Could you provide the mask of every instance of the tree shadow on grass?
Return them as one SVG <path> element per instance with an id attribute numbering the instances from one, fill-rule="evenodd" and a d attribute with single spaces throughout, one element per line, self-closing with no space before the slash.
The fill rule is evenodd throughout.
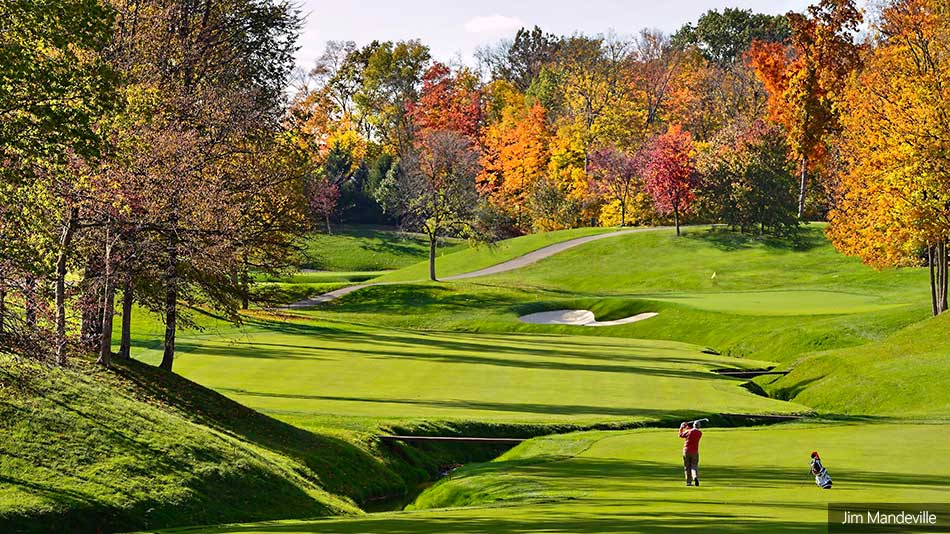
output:
<path id="1" fill-rule="evenodd" d="M 304 400 L 366 403 L 379 404 L 397 404 L 415 406 L 423 406 L 428 408 L 459 409 L 477 411 L 527 413 L 547 416 L 554 415 L 576 416 L 583 415 L 595 415 L 612 417 L 662 419 L 672 421 L 681 421 L 702 413 L 694 410 L 669 410 L 582 405 L 502 402 L 448 399 L 411 399 L 378 397 L 372 398 L 366 397 L 299 394 L 248 391 L 240 388 L 220 388 L 225 392 L 244 396 Z"/>
<path id="2" fill-rule="evenodd" d="M 643 361 L 673 366 L 722 365 L 721 359 L 697 353 L 688 357 L 663 355 L 670 352 L 679 353 L 684 351 L 677 348 L 624 346 L 610 343 L 607 337 L 604 343 L 583 344 L 571 342 L 569 338 L 552 336 L 533 341 L 517 335 L 505 336 L 473 334 L 411 333 L 389 330 L 376 331 L 339 329 L 300 323 L 274 322 L 258 322 L 257 325 L 266 331 L 307 337 L 308 343 L 293 344 L 247 341 L 249 347 L 263 347 L 258 351 L 252 348 L 238 348 L 243 342 L 234 342 L 218 354 L 225 355 L 234 348 L 235 355 L 266 358 L 308 359 L 293 355 L 292 350 L 313 351 L 330 351 L 371 356 L 437 361 L 448 363 L 481 364 L 542 369 L 583 370 L 599 372 L 628 372 L 680 378 L 729 380 L 711 375 L 704 370 L 643 366 Z M 578 363 L 552 361 L 551 359 L 607 360 L 616 364 Z M 216 352 L 211 348 L 198 345 L 190 348 L 189 353 Z M 498 357 L 497 354 L 527 357 L 519 360 Z M 339 343 L 339 346 L 320 346 L 321 341 Z M 356 348 L 361 345 L 374 348 Z"/>
<path id="3" fill-rule="evenodd" d="M 600 514 L 565 508 L 563 513 L 544 508 L 533 513 L 519 510 L 509 517 L 504 507 L 491 509 L 482 516 L 435 513 L 429 514 L 405 513 L 376 518 L 334 521 L 297 522 L 211 528 L 180 532 L 201 532 L 209 534 L 235 534 L 261 532 L 280 533 L 364 534 L 371 533 L 402 534 L 529 534 L 534 533 L 557 534 L 610 534 L 653 533 L 664 534 L 680 529 L 698 532 L 718 532 L 738 534 L 760 534 L 765 532 L 779 534 L 798 534 L 824 532 L 827 527 L 825 522 L 798 522 L 778 521 L 766 517 L 752 518 L 743 515 L 722 513 L 714 516 L 705 513 L 684 511 L 664 513 L 651 513 L 634 509 L 618 510 L 609 514 Z"/>
<path id="4" fill-rule="evenodd" d="M 724 228 L 712 228 L 706 231 L 684 233 L 687 238 L 702 241 L 710 244 L 716 248 L 725 251 L 735 251 L 758 247 L 762 247 L 766 250 L 804 252 L 814 249 L 827 242 L 822 232 L 816 228 L 797 226 L 786 230 L 783 235 L 761 235 L 750 233 L 742 233 Z"/>

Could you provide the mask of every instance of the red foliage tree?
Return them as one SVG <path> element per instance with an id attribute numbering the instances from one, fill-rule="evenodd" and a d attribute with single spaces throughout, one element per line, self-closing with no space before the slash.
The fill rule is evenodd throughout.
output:
<path id="1" fill-rule="evenodd" d="M 454 73 L 446 65 L 437 62 L 428 69 L 423 77 L 423 85 L 418 101 L 409 105 L 409 111 L 420 140 L 432 132 L 441 131 L 454 131 L 462 134 L 477 145 L 482 122 L 482 94 L 477 77 L 469 71 L 464 69 Z"/>
<path id="2" fill-rule="evenodd" d="M 336 209 L 340 196 L 340 191 L 338 186 L 330 180 L 322 179 L 317 179 L 308 188 L 307 194 L 309 207 L 311 212 L 315 219 L 319 219 L 325 221 L 328 234 L 332 234 L 330 219 Z"/>
<path id="3" fill-rule="evenodd" d="M 678 237 L 680 233 L 680 219 L 682 214 L 688 212 L 695 197 L 694 191 L 698 184 L 698 175 L 696 171 L 696 153 L 691 134 L 682 130 L 680 126 L 674 124 L 666 133 L 655 138 L 646 149 L 646 188 L 653 199 L 657 211 L 662 214 L 673 214 Z"/>

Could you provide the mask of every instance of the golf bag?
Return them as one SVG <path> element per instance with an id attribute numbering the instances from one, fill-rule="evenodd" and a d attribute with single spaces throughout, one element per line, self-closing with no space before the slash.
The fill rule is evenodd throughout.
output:
<path id="1" fill-rule="evenodd" d="M 832 480 L 826 469 L 822 464 L 820 459 L 817 456 L 812 459 L 810 466 L 811 466 L 811 472 L 815 477 L 816 484 L 823 489 L 832 489 Z"/>

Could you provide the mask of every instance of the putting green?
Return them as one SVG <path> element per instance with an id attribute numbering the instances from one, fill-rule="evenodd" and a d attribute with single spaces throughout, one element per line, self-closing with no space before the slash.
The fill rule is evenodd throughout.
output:
<path id="1" fill-rule="evenodd" d="M 754 395 L 740 387 L 741 381 L 723 378 L 709 372 L 716 367 L 758 367 L 765 363 L 705 354 L 696 346 L 674 342 L 579 336 L 443 334 L 349 327 L 341 328 L 310 322 L 263 323 L 240 334 L 182 338 L 175 371 L 188 378 L 219 391 L 253 408 L 274 414 L 291 416 L 296 424 L 318 424 L 349 417 L 379 423 L 392 421 L 457 420 L 515 423 L 585 423 L 650 420 L 681 414 L 728 412 L 782 413 L 807 411 L 806 407 Z"/>
<path id="2" fill-rule="evenodd" d="M 677 293 L 666 295 L 646 295 L 642 298 L 676 303 L 703 310 L 744 315 L 767 316 L 826 315 L 868 313 L 903 306 L 889 302 L 878 296 L 843 292 L 816 290 L 775 290 L 773 291 L 756 291 L 705 293 Z"/>
<path id="3" fill-rule="evenodd" d="M 681 527 L 701 532 L 778 533 L 826 532 L 826 510 L 829 502 L 948 502 L 950 467 L 934 457 L 950 436 L 950 425 L 854 424 L 819 425 L 811 424 L 749 429 L 706 429 L 701 451 L 701 487 L 685 488 L 679 456 L 680 442 L 673 429 L 624 432 L 594 432 L 533 439 L 494 462 L 466 467 L 422 495 L 418 503 L 423 506 L 453 506 L 457 508 L 382 514 L 342 520 L 298 521 L 174 531 L 216 533 L 457 533 L 480 534 L 529 533 L 664 533 Z M 808 471 L 809 452 L 818 449 L 834 479 L 834 490 L 817 489 Z"/>

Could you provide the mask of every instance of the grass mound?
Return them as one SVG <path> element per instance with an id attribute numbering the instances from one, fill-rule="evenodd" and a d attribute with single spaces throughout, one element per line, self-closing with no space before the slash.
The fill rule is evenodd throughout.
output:
<path id="1" fill-rule="evenodd" d="M 106 532 L 148 527 L 314 516 L 360 512 L 352 502 L 333 493 L 359 498 L 400 487 L 401 482 L 378 462 L 346 442 L 311 434 L 254 412 L 200 386 L 134 363 L 120 365 L 115 372 L 101 370 L 90 363 L 79 362 L 80 370 L 53 370 L 25 361 L 2 357 L 0 366 L 0 529 L 4 532 Z"/>
<path id="2" fill-rule="evenodd" d="M 473 247 L 462 247 L 444 251 L 444 255 L 437 260 L 437 276 L 446 277 L 470 272 L 493 266 L 548 246 L 577 238 L 616 231 L 616 228 L 580 228 L 576 229 L 526 235 L 492 244 Z M 383 276 L 376 280 L 382 282 L 402 282 L 424 280 L 428 279 L 428 264 L 426 260 Z"/>
<path id="3" fill-rule="evenodd" d="M 947 393 L 947 387 L 950 382 L 950 338 L 946 335 L 950 324 L 950 316 L 944 315 L 909 326 L 881 341 L 858 347 L 821 353 L 801 361 L 789 375 L 773 381 L 761 381 L 767 391 L 777 397 L 791 399 L 828 412 L 841 414 L 950 419 L 950 397 Z"/>

